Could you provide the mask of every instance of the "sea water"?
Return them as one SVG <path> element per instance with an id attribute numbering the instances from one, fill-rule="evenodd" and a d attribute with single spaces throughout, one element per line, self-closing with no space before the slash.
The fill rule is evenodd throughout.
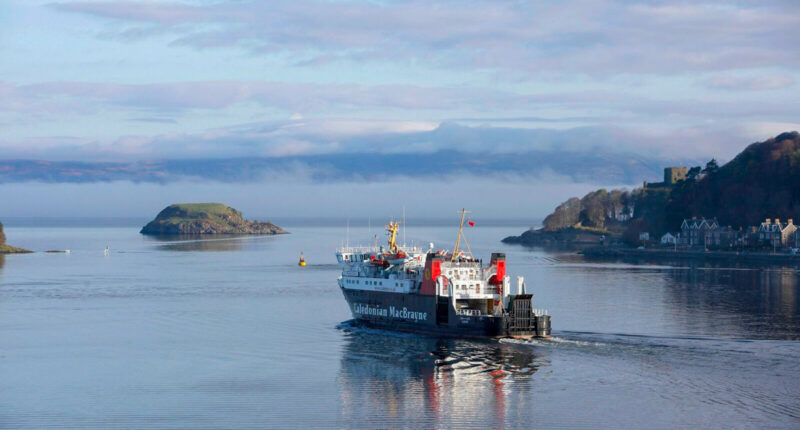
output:
<path id="1" fill-rule="evenodd" d="M 800 334 L 798 272 L 793 268 L 703 267 L 586 262 L 572 251 L 552 251 L 501 244 L 500 238 L 526 230 L 526 225 L 477 226 L 466 231 L 474 255 L 487 261 L 491 252 L 506 252 L 510 274 L 525 276 L 536 308 L 547 308 L 552 316 L 553 338 L 548 340 L 477 341 L 440 338 L 367 329 L 354 322 L 335 280 L 340 273 L 333 252 L 343 242 L 369 244 L 376 228 L 351 226 L 348 239 L 344 226 L 284 225 L 291 235 L 197 240 L 159 240 L 139 235 L 137 224 L 94 227 L 89 223 L 7 227 L 8 243 L 36 250 L 70 249 L 71 253 L 0 256 L 0 429 L 326 428 L 797 428 L 800 424 Z M 455 228 L 440 226 L 409 226 L 406 238 L 422 246 L 453 247 Z M 296 265 L 302 251 L 309 266 Z"/>

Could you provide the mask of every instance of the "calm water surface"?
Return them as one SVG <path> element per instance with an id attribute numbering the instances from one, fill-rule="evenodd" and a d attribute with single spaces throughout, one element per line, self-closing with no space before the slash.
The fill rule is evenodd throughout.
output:
<path id="1" fill-rule="evenodd" d="M 161 241 L 139 236 L 137 227 L 12 227 L 5 229 L 11 244 L 38 250 L 70 248 L 72 253 L 0 256 L 0 429 L 79 428 L 83 429 L 150 428 L 500 428 L 800 428 L 800 330 L 798 272 L 792 268 L 747 269 L 590 263 L 573 254 L 501 245 L 499 238 L 522 231 L 524 226 L 482 227 L 468 230 L 472 251 L 486 259 L 492 251 L 506 252 L 512 276 L 524 275 L 536 295 L 535 306 L 549 309 L 553 317 L 554 339 L 531 341 L 465 341 L 370 330 L 355 324 L 335 282 L 339 272 L 332 252 L 344 239 L 344 228 L 287 226 L 293 235 L 194 241 Z M 408 230 L 409 240 L 452 247 L 455 230 L 447 227 L 413 227 Z M 351 244 L 369 236 L 366 228 L 351 228 Z M 304 269 L 295 266 L 301 250 L 310 262 Z"/>

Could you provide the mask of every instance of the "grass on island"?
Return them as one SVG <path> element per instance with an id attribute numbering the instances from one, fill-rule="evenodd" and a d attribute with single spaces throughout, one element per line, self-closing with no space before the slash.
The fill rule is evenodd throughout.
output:
<path id="1" fill-rule="evenodd" d="M 188 220 L 205 220 L 221 224 L 228 224 L 231 222 L 225 219 L 227 217 L 241 218 L 241 213 L 232 208 L 220 203 L 185 203 L 183 204 L 174 204 L 169 206 L 160 213 L 156 220 L 160 223 L 169 225 L 185 223 Z"/>
<path id="2" fill-rule="evenodd" d="M 32 253 L 32 251 L 26 249 L 14 247 L 13 246 L 2 244 L 4 245 L 0 245 L 0 254 L 26 253 Z"/>

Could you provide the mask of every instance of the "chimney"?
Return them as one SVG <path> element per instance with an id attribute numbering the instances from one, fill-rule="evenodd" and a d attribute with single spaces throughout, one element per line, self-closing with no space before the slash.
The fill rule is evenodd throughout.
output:
<path id="1" fill-rule="evenodd" d="M 788 223 L 789 225 L 793 225 L 793 219 L 789 218 L 791 219 L 788 219 Z"/>
<path id="2" fill-rule="evenodd" d="M 775 219 L 775 224 L 780 224 L 780 219 L 778 218 Z"/>
<path id="3" fill-rule="evenodd" d="M 767 218 L 765 222 L 767 224 L 771 224 L 771 219 L 769 218 Z"/>

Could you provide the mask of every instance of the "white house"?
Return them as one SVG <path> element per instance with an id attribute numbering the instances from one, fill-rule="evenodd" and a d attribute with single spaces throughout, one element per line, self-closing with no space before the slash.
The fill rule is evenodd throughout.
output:
<path id="1" fill-rule="evenodd" d="M 664 245 L 675 245 L 676 243 L 676 236 L 668 232 L 662 236 L 660 240 L 661 244 Z"/>

